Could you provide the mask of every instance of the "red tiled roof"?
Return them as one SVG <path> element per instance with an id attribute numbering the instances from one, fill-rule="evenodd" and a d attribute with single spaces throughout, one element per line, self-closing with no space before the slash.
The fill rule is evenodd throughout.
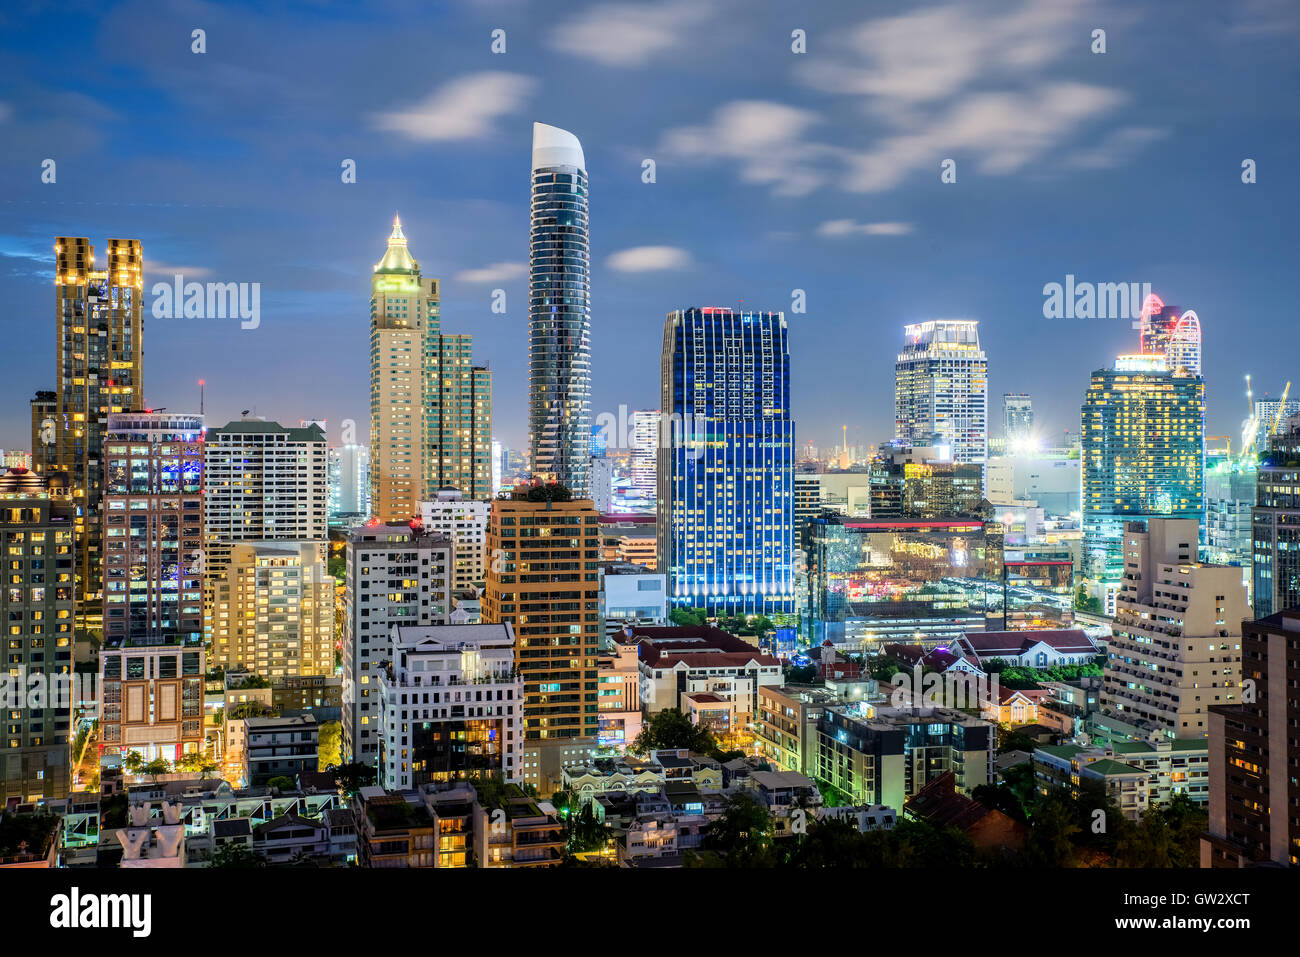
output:
<path id="1" fill-rule="evenodd" d="M 781 663 L 777 658 L 754 651 L 749 653 L 741 652 L 683 652 L 675 650 L 661 654 L 654 660 L 647 659 L 648 663 L 657 668 L 672 668 L 682 662 L 690 668 L 711 668 L 744 666 L 752 661 L 761 666 L 776 666 Z"/>

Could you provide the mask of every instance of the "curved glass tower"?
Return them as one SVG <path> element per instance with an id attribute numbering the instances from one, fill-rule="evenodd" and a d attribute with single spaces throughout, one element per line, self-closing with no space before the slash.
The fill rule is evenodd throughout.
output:
<path id="1" fill-rule="evenodd" d="M 534 122 L 531 177 L 529 405 L 530 452 L 533 477 L 565 483 L 579 498 L 589 495 L 589 475 L 591 395 L 590 366 L 590 307 L 587 176 L 581 143 L 571 132 Z"/>

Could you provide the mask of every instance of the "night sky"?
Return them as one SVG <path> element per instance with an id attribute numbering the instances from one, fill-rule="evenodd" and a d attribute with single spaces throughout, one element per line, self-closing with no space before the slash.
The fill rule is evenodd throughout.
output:
<path id="1" fill-rule="evenodd" d="M 141 239 L 146 259 L 145 386 L 147 404 L 196 412 L 199 378 L 206 378 L 208 424 L 221 424 L 246 409 L 288 423 L 325 417 L 332 442 L 345 418 L 368 430 L 368 284 L 397 210 L 423 272 L 443 279 L 443 330 L 474 333 L 476 359 L 495 370 L 495 435 L 516 449 L 526 442 L 528 187 L 532 121 L 569 128 L 583 141 L 591 183 L 593 413 L 656 406 L 663 315 L 691 304 L 786 310 L 791 326 L 793 402 L 799 442 L 835 443 L 845 421 L 855 445 L 892 437 L 894 359 L 905 323 L 944 317 L 978 319 L 990 366 L 990 433 L 999 434 L 1002 391 L 1030 391 L 1043 433 L 1074 429 L 1090 371 L 1138 347 L 1128 320 L 1043 319 L 1043 285 L 1057 281 L 1148 282 L 1166 302 L 1196 309 L 1203 326 L 1209 433 L 1237 433 L 1246 411 L 1243 374 L 1275 396 L 1300 369 L 1296 310 L 1300 8 L 1294 2 L 1028 3 L 952 4 L 690 0 L 653 4 L 560 2 L 348 3 L 61 3 L 0 12 L 0 381 L 0 447 L 28 448 L 31 393 L 54 387 L 53 237 L 90 236 L 102 264 L 108 237 Z M 178 272 L 195 281 L 261 282 L 261 327 L 242 331 L 237 321 L 153 319 L 151 285 Z M 793 289 L 806 291 L 807 313 L 790 314 Z M 940 183 L 941 162 L 956 160 L 957 183 Z M 1256 161 L 1258 183 L 1242 184 L 1242 159 Z M 206 30 L 206 54 L 191 53 L 193 29 Z M 792 53 L 792 30 L 806 30 L 807 53 Z M 357 183 L 341 183 L 343 160 L 356 160 Z M 491 312 L 494 288 L 506 290 L 507 313 Z M 40 182 L 44 159 L 56 160 L 57 182 Z M 643 159 L 655 159 L 657 183 L 642 183 Z M 506 53 L 492 54 L 492 30 L 505 30 Z M 1106 30 L 1106 53 L 1091 53 L 1095 28 Z"/>

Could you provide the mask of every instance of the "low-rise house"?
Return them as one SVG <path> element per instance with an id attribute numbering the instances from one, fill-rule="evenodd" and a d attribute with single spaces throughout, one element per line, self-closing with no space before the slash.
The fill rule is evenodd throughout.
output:
<path id="1" fill-rule="evenodd" d="M 978 850 L 990 850 L 1001 848 L 1020 849 L 1028 837 L 1028 827 L 1000 811 L 988 808 L 967 796 L 957 793 L 954 774 L 947 772 L 929 782 L 906 802 L 904 812 L 906 816 L 941 829 L 954 828 L 962 832 Z"/>
<path id="2" fill-rule="evenodd" d="M 1042 670 L 1063 665 L 1085 665 L 1094 662 L 1098 654 L 1097 646 L 1082 629 L 1050 630 L 969 632 L 957 638 L 952 648 L 983 666 L 994 660 L 1001 660 L 1010 664 Z"/>

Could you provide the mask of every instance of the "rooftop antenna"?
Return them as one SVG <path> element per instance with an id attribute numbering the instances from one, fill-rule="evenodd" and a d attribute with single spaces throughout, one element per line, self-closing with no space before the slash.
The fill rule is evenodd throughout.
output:
<path id="1" fill-rule="evenodd" d="M 200 388 L 200 415 L 204 415 L 204 404 L 205 382 L 204 378 L 197 381 Z"/>

